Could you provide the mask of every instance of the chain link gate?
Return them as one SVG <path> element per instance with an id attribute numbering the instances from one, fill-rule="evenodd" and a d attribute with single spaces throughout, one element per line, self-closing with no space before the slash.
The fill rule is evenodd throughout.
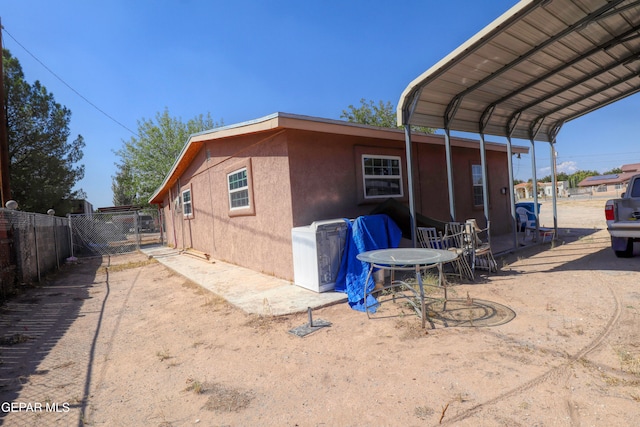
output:
<path id="1" fill-rule="evenodd" d="M 157 211 L 141 212 L 126 212 L 97 213 L 69 215 L 72 247 L 72 255 L 77 257 L 111 255 L 133 252 L 139 249 L 141 245 L 162 243 L 162 227 Z"/>

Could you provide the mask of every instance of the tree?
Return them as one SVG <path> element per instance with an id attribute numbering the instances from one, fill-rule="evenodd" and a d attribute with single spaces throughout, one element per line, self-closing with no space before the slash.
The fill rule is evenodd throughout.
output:
<path id="1" fill-rule="evenodd" d="M 68 211 L 72 199 L 81 199 L 87 197 L 82 190 L 72 190 L 78 181 L 84 177 L 84 166 L 77 163 L 83 158 L 84 139 L 80 134 L 73 141 L 69 142 L 69 127 L 71 111 L 55 102 L 53 95 L 38 81 L 32 85 L 25 81 L 24 74 L 18 60 L 12 56 L 8 50 L 3 50 L 3 61 L 5 100 L 7 119 L 7 136 L 9 148 L 11 198 L 17 201 L 21 210 L 43 213 L 52 208 L 60 213 Z"/>
<path id="2" fill-rule="evenodd" d="M 381 127 L 392 128 L 402 127 L 397 125 L 396 112 L 392 103 L 388 101 L 386 102 L 380 101 L 376 104 L 371 100 L 367 101 L 364 99 L 360 99 L 360 107 L 349 105 L 347 110 L 343 110 L 340 117 L 350 122 Z M 425 127 L 412 127 L 413 131 L 425 133 L 434 133 L 433 129 Z"/>
<path id="3" fill-rule="evenodd" d="M 581 181 L 590 176 L 597 176 L 601 174 L 598 171 L 580 170 L 575 172 L 569 176 L 569 187 L 572 188 L 576 188 Z"/>
<path id="4" fill-rule="evenodd" d="M 136 204 L 136 195 L 134 191 L 133 178 L 131 171 L 131 167 L 127 164 L 122 164 L 114 177 L 112 177 L 113 205 L 117 206 L 128 205 L 132 205 Z"/>
<path id="5" fill-rule="evenodd" d="M 559 172 L 556 176 L 556 179 L 558 182 L 563 181 L 568 181 L 570 177 L 567 173 L 563 172 Z M 552 182 L 552 177 L 553 176 L 549 175 L 539 179 L 539 182 Z"/>
<path id="6" fill-rule="evenodd" d="M 113 201 L 115 205 L 128 204 L 147 205 L 148 201 L 155 191 L 162 183 L 177 158 L 190 135 L 223 125 L 213 121 L 210 114 L 197 116 L 185 123 L 179 118 L 171 117 L 167 108 L 163 112 L 156 114 L 155 120 L 143 119 L 138 121 L 138 135 L 123 143 L 123 147 L 115 153 L 120 157 L 120 163 L 116 164 L 118 171 L 112 178 Z"/>
<path id="7" fill-rule="evenodd" d="M 608 171 L 606 171 L 601 175 L 606 175 L 619 174 L 623 173 L 622 169 L 618 167 L 616 168 L 614 168 Z"/>

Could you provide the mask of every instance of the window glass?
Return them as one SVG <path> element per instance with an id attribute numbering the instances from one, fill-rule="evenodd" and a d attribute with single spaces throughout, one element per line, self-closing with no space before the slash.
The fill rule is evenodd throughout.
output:
<path id="1" fill-rule="evenodd" d="M 191 216 L 193 212 L 192 210 L 191 189 L 187 189 L 182 192 L 183 214 L 185 216 Z"/>
<path id="2" fill-rule="evenodd" d="M 483 190 L 482 169 L 481 165 L 472 165 L 472 172 L 473 194 L 473 205 L 478 206 L 483 205 L 484 201 L 483 196 Z"/>
<path id="3" fill-rule="evenodd" d="M 228 174 L 228 184 L 230 208 L 233 209 L 248 207 L 250 203 L 249 198 L 249 194 L 247 172 L 247 168 L 242 169 Z"/>
<path id="4" fill-rule="evenodd" d="M 384 156 L 362 155 L 362 166 L 364 186 L 364 194 L 365 198 L 398 197 L 403 196 L 402 180 L 401 159 L 397 156 Z"/>

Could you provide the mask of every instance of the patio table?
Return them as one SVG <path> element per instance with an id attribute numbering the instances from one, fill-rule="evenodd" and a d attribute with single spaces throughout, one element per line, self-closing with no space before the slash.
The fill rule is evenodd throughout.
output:
<path id="1" fill-rule="evenodd" d="M 420 248 L 392 248 L 364 252 L 357 255 L 357 259 L 371 265 L 364 286 L 365 310 L 369 318 L 369 308 L 373 306 L 367 304 L 368 296 L 372 294 L 375 290 L 369 290 L 367 284 L 375 268 L 392 271 L 390 284 L 385 286 L 381 289 L 376 289 L 375 292 L 380 292 L 391 289 L 393 301 L 398 297 L 403 297 L 407 299 L 421 319 L 423 329 L 426 323 L 425 296 L 422 272 L 434 268 L 438 268 L 438 278 L 437 287 L 444 287 L 446 300 L 446 280 L 442 271 L 442 265 L 455 260 L 458 255 L 452 251 L 438 249 Z M 394 271 L 414 271 L 418 289 L 403 280 L 394 280 Z M 380 298 L 376 305 L 381 303 Z M 401 291 L 402 295 L 395 292 Z"/>

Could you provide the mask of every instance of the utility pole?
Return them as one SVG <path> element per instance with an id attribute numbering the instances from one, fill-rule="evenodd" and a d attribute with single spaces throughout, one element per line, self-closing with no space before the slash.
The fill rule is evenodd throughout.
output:
<path id="1" fill-rule="evenodd" d="M 9 152 L 8 145 L 7 124 L 6 107 L 4 87 L 3 51 L 0 60 L 0 191 L 2 206 L 3 207 L 11 198 L 9 175 Z M 0 49 L 2 49 L 2 25 L 0 19 Z"/>

